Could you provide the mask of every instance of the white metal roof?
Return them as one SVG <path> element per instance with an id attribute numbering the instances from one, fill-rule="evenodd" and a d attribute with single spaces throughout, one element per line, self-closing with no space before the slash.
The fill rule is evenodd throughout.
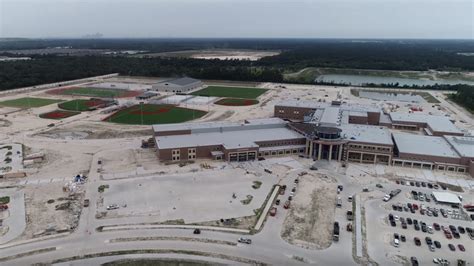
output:
<path id="1" fill-rule="evenodd" d="M 385 127 L 365 125 L 351 124 L 344 124 L 338 127 L 343 130 L 342 131 L 341 135 L 350 141 L 356 142 L 360 142 L 376 144 L 385 145 L 393 145 L 390 131 Z"/>
<path id="2" fill-rule="evenodd" d="M 445 203 L 456 204 L 460 204 L 461 202 L 458 196 L 455 194 L 448 192 L 440 192 L 434 191 L 432 193 L 436 200 L 436 201 Z"/>
<path id="3" fill-rule="evenodd" d="M 465 137 L 457 136 L 444 136 L 446 139 L 461 156 L 464 157 L 474 158 L 474 136 L 463 136 Z"/>
<path id="4" fill-rule="evenodd" d="M 434 131 L 442 132 L 457 133 L 462 133 L 447 117 L 443 116 L 428 115 L 424 114 L 410 113 L 394 112 L 390 113 L 390 117 L 393 122 L 397 123 L 404 122 L 421 123 L 425 123 Z"/>
<path id="5" fill-rule="evenodd" d="M 189 135 L 183 135 L 161 136 L 156 137 L 157 144 L 159 149 L 167 149 L 187 147 L 194 147 L 216 145 L 222 145 L 227 149 L 232 149 L 254 147 L 259 147 L 255 142 L 291 139 L 304 138 L 302 135 L 294 131 L 283 126 L 276 128 L 249 127 L 247 130 L 245 125 L 241 130 L 218 131 L 198 133 L 194 133 Z"/>
<path id="6" fill-rule="evenodd" d="M 456 158 L 460 158 L 456 152 L 443 137 L 430 136 L 418 135 L 406 133 L 393 133 L 393 138 L 398 148 L 399 152 L 404 153 L 425 155 L 445 157 Z"/>

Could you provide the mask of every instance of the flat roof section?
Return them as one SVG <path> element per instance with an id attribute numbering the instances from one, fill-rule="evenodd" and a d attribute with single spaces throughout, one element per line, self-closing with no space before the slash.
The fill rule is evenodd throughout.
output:
<path id="1" fill-rule="evenodd" d="M 435 198 L 436 201 L 439 202 L 453 204 L 461 204 L 461 202 L 458 196 L 455 194 L 448 192 L 440 192 L 434 191 L 432 193 Z"/>
<path id="2" fill-rule="evenodd" d="M 433 131 L 438 132 L 459 133 L 463 132 L 455 126 L 448 118 L 444 116 L 440 116 L 421 114 L 394 112 L 395 113 L 390 113 L 390 117 L 393 122 L 396 123 L 410 122 L 415 123 L 426 123 Z"/>
<path id="3" fill-rule="evenodd" d="M 274 141 L 288 139 L 294 139 L 305 138 L 302 135 L 294 131 L 283 126 L 278 128 L 251 128 L 245 131 L 245 125 L 243 130 L 227 131 L 219 132 L 199 133 L 187 135 L 161 136 L 155 137 L 159 149 L 167 149 L 191 147 L 209 146 L 214 145 L 222 145 L 227 149 L 235 149 L 242 148 L 259 147 L 255 142 L 270 141 Z"/>
<path id="4" fill-rule="evenodd" d="M 430 136 L 419 135 L 404 133 L 393 133 L 393 138 L 398 148 L 399 152 L 403 153 L 424 155 L 454 158 L 460 158 L 456 151 L 452 148 L 450 144 L 442 137 Z"/>
<path id="5" fill-rule="evenodd" d="M 444 136 L 444 137 L 453 147 L 461 157 L 463 157 L 474 158 L 474 136 Z"/>
<path id="6" fill-rule="evenodd" d="M 365 125 L 345 124 L 338 127 L 342 130 L 342 136 L 346 139 L 350 141 L 362 142 L 367 143 L 385 145 L 394 145 L 391 136 L 391 132 L 385 127 Z"/>

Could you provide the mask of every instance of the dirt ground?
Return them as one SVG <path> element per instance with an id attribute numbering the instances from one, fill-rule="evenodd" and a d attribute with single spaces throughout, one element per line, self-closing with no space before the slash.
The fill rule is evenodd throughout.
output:
<path id="1" fill-rule="evenodd" d="M 58 127 L 36 134 L 39 136 L 55 139 L 103 139 L 122 138 L 145 137 L 149 137 L 152 135 L 152 131 L 150 127 L 136 126 L 133 127 L 108 123 L 103 122 L 81 121 L 81 122 Z"/>
<path id="2" fill-rule="evenodd" d="M 63 192 L 62 187 L 64 184 L 58 182 L 45 185 L 31 186 L 24 187 L 25 194 L 26 216 L 27 223 L 26 228 L 20 239 L 29 239 L 34 237 L 34 235 L 42 233 L 47 234 L 45 231 L 51 230 L 50 234 L 54 234 L 62 231 L 63 230 L 68 230 L 76 227 L 78 223 L 81 210 L 81 203 L 83 199 L 83 192 L 80 188 L 75 195 L 70 196 L 68 192 Z M 56 210 L 57 206 L 61 209 Z"/>
<path id="3" fill-rule="evenodd" d="M 332 242 L 332 227 L 334 220 L 337 185 L 335 179 L 326 178 L 322 175 L 306 175 L 300 182 L 288 213 L 283 225 L 282 234 L 282 238 L 292 244 L 313 249 L 323 249 L 329 247 Z"/>

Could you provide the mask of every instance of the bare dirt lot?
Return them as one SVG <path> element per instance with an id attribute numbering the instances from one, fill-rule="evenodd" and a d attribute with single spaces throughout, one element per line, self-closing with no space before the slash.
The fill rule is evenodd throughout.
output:
<path id="1" fill-rule="evenodd" d="M 323 249 L 329 247 L 332 242 L 332 225 L 334 221 L 337 185 L 335 179 L 326 178 L 322 175 L 306 175 L 301 180 L 297 188 L 297 192 L 291 204 L 290 211 L 285 219 L 282 231 L 282 237 L 291 244 L 314 249 Z"/>
<path id="2" fill-rule="evenodd" d="M 77 226 L 81 209 L 81 204 L 83 196 L 83 192 L 79 189 L 77 194 L 70 196 L 68 192 L 63 192 L 62 188 L 63 184 L 60 182 L 55 182 L 46 185 L 30 186 L 24 187 L 25 194 L 26 216 L 27 224 L 26 229 L 20 238 L 21 239 L 30 239 L 36 234 L 40 235 L 40 233 L 46 234 L 50 230 L 50 234 L 56 233 L 74 228 Z"/>
<path id="3" fill-rule="evenodd" d="M 40 136 L 56 139 L 101 139 L 122 138 L 126 138 L 146 136 L 151 136 L 152 132 L 149 126 L 145 127 L 129 127 L 101 122 L 87 122 L 85 121 L 55 128 L 38 134 Z"/>

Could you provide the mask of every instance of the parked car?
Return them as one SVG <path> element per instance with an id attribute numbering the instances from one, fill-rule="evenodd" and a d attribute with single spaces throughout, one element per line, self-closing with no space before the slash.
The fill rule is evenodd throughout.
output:
<path id="1" fill-rule="evenodd" d="M 410 258 L 412 266 L 418 266 L 419 265 L 418 261 L 416 257 L 411 257 L 411 260 Z"/>
<path id="2" fill-rule="evenodd" d="M 454 245 L 453 244 L 449 244 L 448 246 L 451 251 L 455 251 L 456 250 Z"/>
<path id="3" fill-rule="evenodd" d="M 408 225 L 409 223 L 409 225 L 413 224 L 413 222 L 411 218 L 407 218 L 406 221 Z"/>
<path id="4" fill-rule="evenodd" d="M 196 228 L 195 230 L 194 228 L 193 234 L 200 234 L 201 232 L 201 230 Z"/>
<path id="5" fill-rule="evenodd" d="M 416 246 L 420 246 L 421 244 L 421 242 L 419 238 L 417 237 L 415 237 L 414 240 L 414 242 Z"/>
<path id="6" fill-rule="evenodd" d="M 406 239 L 405 235 L 400 235 L 400 239 L 402 242 L 406 242 Z"/>
<path id="7" fill-rule="evenodd" d="M 436 248 L 439 248 L 437 249 L 441 248 L 441 243 L 438 241 L 434 241 L 434 246 L 435 244 Z"/>
<path id="8" fill-rule="evenodd" d="M 105 208 L 108 210 L 114 210 L 119 208 L 120 207 L 116 204 L 113 204 L 109 205 Z"/>
<path id="9" fill-rule="evenodd" d="M 290 206 L 290 202 L 291 201 L 287 200 L 284 205 L 283 207 L 286 209 L 288 209 Z"/>
<path id="10" fill-rule="evenodd" d="M 458 249 L 463 252 L 465 252 L 465 248 L 462 244 L 458 244 Z"/>
<path id="11" fill-rule="evenodd" d="M 90 203 L 90 200 L 89 199 L 85 199 L 84 202 L 83 206 L 86 207 L 88 207 Z"/>
<path id="12" fill-rule="evenodd" d="M 269 214 L 270 212 L 270 216 L 276 216 L 277 210 L 277 208 L 275 207 L 273 207 L 271 208 Z"/>
<path id="13" fill-rule="evenodd" d="M 238 240 L 239 243 L 251 244 L 252 242 L 252 240 L 248 238 L 240 237 Z"/>
<path id="14" fill-rule="evenodd" d="M 280 199 L 277 199 L 275 202 L 276 205 L 279 205 L 280 203 Z"/>
<path id="15" fill-rule="evenodd" d="M 465 234 L 465 230 L 462 226 L 458 226 L 458 229 L 459 233 L 464 234 Z"/>
<path id="16" fill-rule="evenodd" d="M 433 223 L 433 227 L 436 231 L 440 231 L 440 225 L 437 223 Z"/>

